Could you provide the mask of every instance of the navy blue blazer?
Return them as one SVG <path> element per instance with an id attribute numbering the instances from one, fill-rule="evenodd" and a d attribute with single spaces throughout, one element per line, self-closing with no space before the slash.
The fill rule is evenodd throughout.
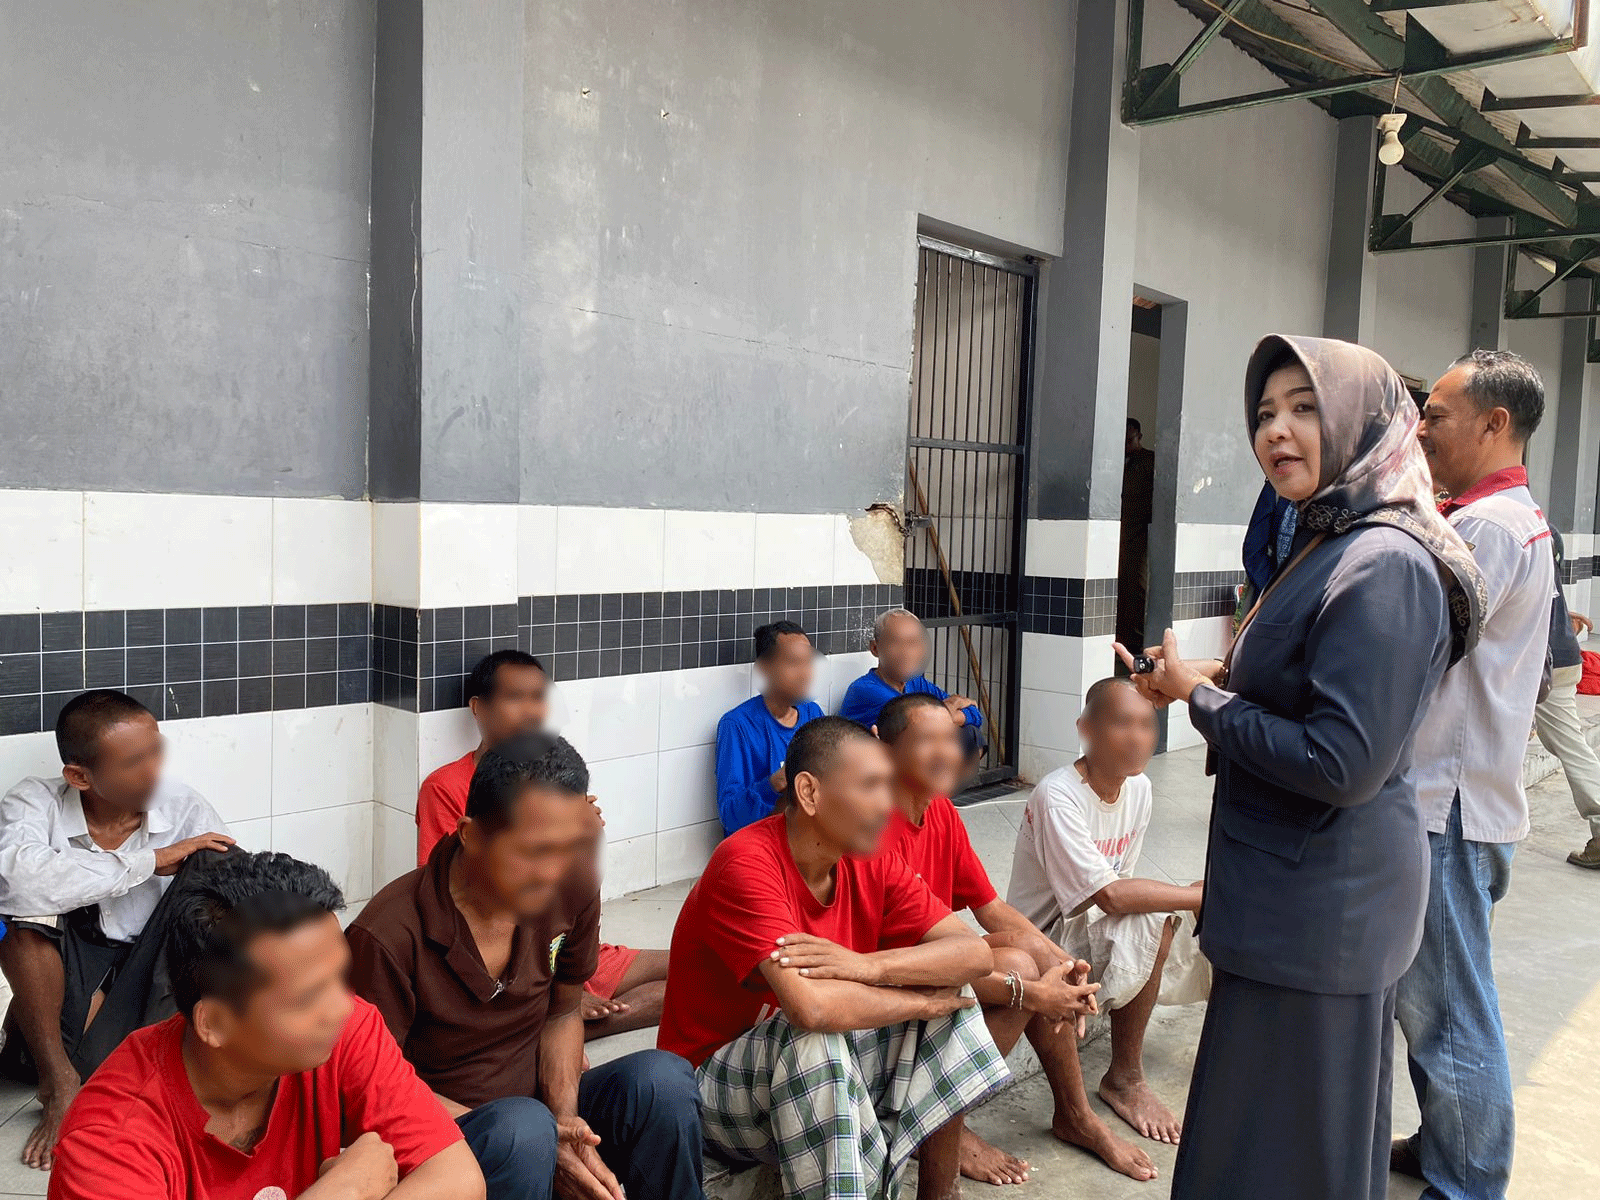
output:
<path id="1" fill-rule="evenodd" d="M 1447 666 L 1449 645 L 1445 592 L 1435 561 L 1415 540 L 1397 529 L 1375 525 L 1325 540 L 1286 576 L 1239 639 L 1227 690 L 1202 685 L 1190 699 L 1191 721 L 1215 751 L 1216 777 L 1200 935 L 1203 952 L 1221 969 L 1266 984 L 1328 994 L 1361 994 L 1385 990 L 1408 968 L 1419 946 L 1428 886 L 1429 846 L 1411 775 L 1412 738 Z"/>

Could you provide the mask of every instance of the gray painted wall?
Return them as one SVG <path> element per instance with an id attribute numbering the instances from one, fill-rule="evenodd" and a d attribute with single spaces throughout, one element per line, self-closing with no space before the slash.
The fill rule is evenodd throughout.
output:
<path id="1" fill-rule="evenodd" d="M 1370 255 L 1370 268 L 1376 276 L 1376 303 L 1370 345 L 1401 373 L 1428 385 L 1446 370 L 1449 364 L 1468 350 L 1472 335 L 1473 255 L 1471 249 L 1418 251 Z M 1477 222 L 1458 207 L 1439 200 L 1422 213 L 1416 224 L 1414 236 L 1419 240 L 1474 236 Z M 1389 168 L 1385 188 L 1385 208 L 1387 213 L 1407 212 L 1428 193 L 1421 181 L 1400 167 Z"/>
<path id="2" fill-rule="evenodd" d="M 354 496 L 365 491 L 367 221 L 374 23 L 373 3 L 325 0 L 266 5 L 250 0 L 171 0 L 157 5 L 98 0 L 0 0 L 0 350 L 0 481 L 4 486 Z"/>
<path id="3" fill-rule="evenodd" d="M 1187 301 L 1186 365 L 1177 485 L 1178 522 L 1244 524 L 1262 479 L 1245 435 L 1242 383 L 1248 356 L 1258 338 L 1272 332 L 1321 332 L 1323 315 L 1336 123 L 1321 110 L 1302 101 L 1148 127 L 1142 131 L 1135 283 Z M 1219 41 L 1207 49 L 1185 81 L 1184 101 L 1273 87 L 1279 82 L 1234 48 Z M 1148 7 L 1146 62 L 1171 61 L 1200 26 L 1170 3 Z"/>
<path id="4" fill-rule="evenodd" d="M 773 511 L 855 510 L 902 495 L 919 216 L 1052 256 L 1060 252 L 1073 5 L 1047 0 L 978 7 L 964 0 L 815 0 L 615 0 L 605 5 L 544 0 L 526 6 L 521 497 L 523 501 Z"/>

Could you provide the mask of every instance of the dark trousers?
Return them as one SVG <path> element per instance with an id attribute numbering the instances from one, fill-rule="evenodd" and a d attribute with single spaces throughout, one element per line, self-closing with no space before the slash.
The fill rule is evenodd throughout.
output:
<path id="1" fill-rule="evenodd" d="M 86 1079 L 131 1032 L 171 1016 L 177 1010 L 165 964 L 165 942 L 174 912 L 206 861 L 221 857 L 220 852 L 204 851 L 187 858 L 134 942 L 112 942 L 100 935 L 98 909 L 92 906 L 63 915 L 58 928 L 50 929 L 24 924 L 11 926 L 7 937 L 26 928 L 55 940 L 62 956 L 65 988 L 60 1027 L 65 1051 L 82 1079 Z M 0 1058 L 0 1075 L 26 1083 L 37 1083 L 37 1068 L 19 1030 L 8 1018 Z M 91 1001 L 96 991 L 104 991 L 105 998 L 92 1024 L 85 1028 Z"/>
<path id="2" fill-rule="evenodd" d="M 698 1089 L 692 1068 L 682 1057 L 658 1050 L 645 1050 L 590 1069 L 581 1078 L 578 1107 L 580 1116 L 601 1139 L 599 1152 L 632 1200 L 703 1200 L 703 1150 Z M 457 1119 L 486 1180 L 488 1200 L 547 1200 L 552 1194 L 557 1148 L 556 1123 L 548 1108 L 536 1099 L 512 1096 L 486 1103 Z"/>

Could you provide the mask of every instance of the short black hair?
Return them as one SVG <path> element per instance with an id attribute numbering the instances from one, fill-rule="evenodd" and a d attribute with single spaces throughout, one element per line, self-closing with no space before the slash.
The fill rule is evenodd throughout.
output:
<path id="1" fill-rule="evenodd" d="M 1127 431 L 1142 435 L 1142 425 L 1136 418 L 1127 417 Z"/>
<path id="2" fill-rule="evenodd" d="M 547 732 L 537 731 L 515 736 L 485 751 L 477 765 L 470 784 L 465 812 L 470 819 L 481 824 L 492 834 L 509 824 L 515 802 L 529 785 L 538 785 L 585 798 L 589 787 L 589 771 L 581 755 L 563 738 Z"/>
<path id="3" fill-rule="evenodd" d="M 837 757 L 840 747 L 850 740 L 875 741 L 870 730 L 854 721 L 840 716 L 824 716 L 802 724 L 791 741 L 785 760 L 785 774 L 786 790 L 792 791 L 799 773 L 807 773 L 817 776 L 825 773 Z"/>
<path id="4" fill-rule="evenodd" d="M 101 737 L 107 729 L 142 716 L 155 717 L 145 705 L 123 692 L 111 689 L 96 689 L 83 692 L 65 704 L 58 715 L 55 726 L 55 737 L 62 765 L 93 766 Z"/>
<path id="5" fill-rule="evenodd" d="M 910 692 L 893 698 L 882 708 L 876 723 L 879 738 L 887 744 L 894 744 L 909 726 L 913 712 L 919 708 L 936 707 L 943 709 L 945 704 L 936 695 L 926 692 Z"/>
<path id="6" fill-rule="evenodd" d="M 1454 366 L 1471 368 L 1462 391 L 1484 412 L 1495 407 L 1505 408 L 1511 416 L 1512 432 L 1519 442 L 1526 443 L 1537 429 L 1543 417 L 1545 405 L 1545 390 L 1539 373 L 1527 360 L 1510 351 L 1477 349 L 1457 360 Z"/>
<path id="7" fill-rule="evenodd" d="M 798 635 L 810 641 L 809 636 L 801 625 L 791 620 L 779 620 L 757 627 L 753 633 L 756 660 L 764 659 L 776 650 L 782 635 Z"/>
<path id="8" fill-rule="evenodd" d="M 1138 689 L 1130 678 L 1119 676 L 1111 676 L 1100 679 L 1090 686 L 1084 697 L 1083 715 L 1092 719 L 1113 690 L 1120 687 L 1128 688 L 1138 695 Z"/>
<path id="9" fill-rule="evenodd" d="M 253 853 L 235 849 L 223 854 L 204 851 L 180 883 L 165 943 L 166 964 L 178 1009 L 190 1018 L 199 1000 L 209 997 L 221 999 L 238 1009 L 259 984 L 258 970 L 248 957 L 250 942 L 263 933 L 284 933 L 321 916 L 339 912 L 345 905 L 341 891 L 324 868 L 275 852 Z"/>
<path id="10" fill-rule="evenodd" d="M 495 651 L 479 660 L 468 674 L 464 689 L 464 700 L 469 702 L 473 699 L 492 695 L 495 685 L 497 673 L 501 667 L 528 667 L 545 670 L 539 660 L 530 654 L 514 648 Z"/>

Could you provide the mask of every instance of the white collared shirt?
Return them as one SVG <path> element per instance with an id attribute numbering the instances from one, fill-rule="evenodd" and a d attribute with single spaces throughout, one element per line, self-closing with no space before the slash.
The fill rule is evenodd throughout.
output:
<path id="1" fill-rule="evenodd" d="M 1520 841 L 1529 832 L 1529 809 L 1521 777 L 1548 646 L 1551 598 L 1554 590 L 1554 565 L 1546 522 L 1526 486 L 1513 486 L 1470 501 L 1449 516 L 1449 521 L 1471 548 L 1488 589 L 1488 605 L 1482 633 L 1475 650 L 1447 671 L 1416 734 L 1413 757 L 1419 806 L 1432 832 L 1445 833 L 1454 796 L 1460 794 L 1463 838 L 1473 841 L 1503 843 Z"/>
<path id="2" fill-rule="evenodd" d="M 56 917 L 90 905 L 99 905 L 101 931 L 109 940 L 132 941 L 140 934 L 171 878 L 155 876 L 155 852 L 184 839 L 208 832 L 227 833 L 226 825 L 202 796 L 182 783 L 162 779 L 140 826 L 114 851 L 99 847 L 88 831 L 80 794 L 62 778 L 28 777 L 18 783 L 0 799 L 0 913 L 14 919 Z"/>

